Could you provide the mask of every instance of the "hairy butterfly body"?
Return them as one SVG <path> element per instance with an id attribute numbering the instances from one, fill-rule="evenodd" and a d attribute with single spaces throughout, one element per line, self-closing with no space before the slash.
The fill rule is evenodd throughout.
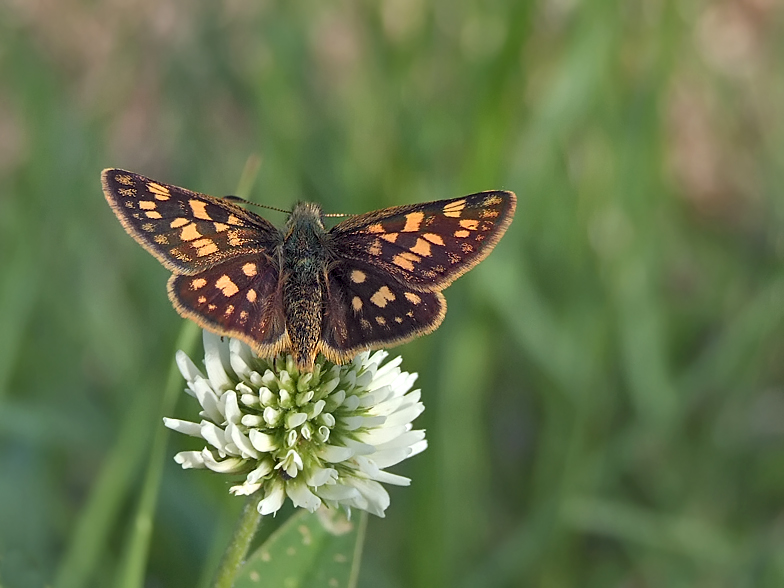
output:
<path id="1" fill-rule="evenodd" d="M 282 232 L 259 216 L 231 202 L 156 181 L 121 169 L 106 169 L 102 175 L 104 195 L 127 232 L 173 273 L 168 283 L 168 295 L 179 314 L 214 332 L 243 340 L 260 355 L 268 358 L 288 350 L 302 370 L 311 371 L 318 352 L 337 363 L 346 363 L 362 350 L 402 343 L 439 327 L 447 307 L 441 291 L 489 254 L 513 218 L 517 198 L 512 192 L 490 191 L 453 199 L 395 207 L 354 216 L 326 230 L 320 206 L 301 202 L 293 210 Z"/>

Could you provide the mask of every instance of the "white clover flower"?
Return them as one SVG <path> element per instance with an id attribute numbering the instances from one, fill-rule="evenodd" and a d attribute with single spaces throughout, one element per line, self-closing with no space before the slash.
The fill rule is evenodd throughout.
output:
<path id="1" fill-rule="evenodd" d="M 246 344 L 204 331 L 206 377 L 182 350 L 176 354 L 177 365 L 188 384 L 186 392 L 197 399 L 202 407 L 200 423 L 164 418 L 164 425 L 176 431 L 204 439 L 208 444 L 203 450 L 179 452 L 174 459 L 185 468 L 203 468 L 244 478 L 243 482 L 229 489 L 235 495 L 261 494 L 258 510 L 263 515 L 279 511 L 287 495 L 295 506 L 314 511 L 321 506 L 358 508 L 382 517 L 390 499 L 380 482 L 408 486 L 411 480 L 383 470 L 427 448 L 424 430 L 412 430 L 412 422 L 424 409 L 419 390 L 409 391 L 418 375 L 400 371 L 400 357 L 380 366 L 388 354 L 384 351 L 360 353 L 351 363 L 340 367 L 319 357 L 312 373 L 299 373 L 291 356 L 281 356 L 270 362 L 256 357 Z"/>

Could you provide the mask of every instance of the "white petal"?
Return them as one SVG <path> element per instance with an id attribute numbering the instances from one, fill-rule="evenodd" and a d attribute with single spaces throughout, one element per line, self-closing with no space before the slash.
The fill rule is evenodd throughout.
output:
<path id="1" fill-rule="evenodd" d="M 181 465 L 183 469 L 197 469 L 206 467 L 200 451 L 184 451 L 176 454 L 174 457 L 175 462 Z"/>
<path id="2" fill-rule="evenodd" d="M 248 438 L 236 425 L 229 423 L 227 426 L 226 431 L 234 445 L 238 448 L 241 456 L 246 459 L 251 458 L 258 459 L 259 454 Z"/>
<path id="3" fill-rule="evenodd" d="M 370 480 L 363 480 L 356 478 L 352 478 L 349 483 L 354 486 L 368 503 L 364 510 L 365 510 L 380 517 L 384 517 L 384 512 L 389 505 L 390 499 L 388 494 L 380 483 Z"/>
<path id="4" fill-rule="evenodd" d="M 251 366 L 254 359 L 253 353 L 248 345 L 237 339 L 229 339 L 230 364 L 232 369 L 236 375 L 243 379 L 248 379 L 252 370 Z"/>
<path id="5" fill-rule="evenodd" d="M 286 428 L 291 429 L 295 428 L 301 425 L 307 421 L 307 414 L 299 412 L 297 413 L 293 413 L 289 412 L 286 416 Z"/>
<path id="6" fill-rule="evenodd" d="M 386 426 L 362 432 L 357 434 L 358 440 L 371 445 L 379 445 L 390 441 L 407 432 L 407 428 L 404 424 L 403 426 L 390 427 Z"/>
<path id="7" fill-rule="evenodd" d="M 263 412 L 263 418 L 266 423 L 270 426 L 277 426 L 280 420 L 282 415 L 282 411 L 274 408 L 268 405 Z"/>
<path id="8" fill-rule="evenodd" d="M 326 401 L 322 399 L 319 400 L 310 407 L 309 415 L 308 419 L 313 419 L 317 417 L 321 414 L 323 410 L 326 405 Z"/>
<path id="9" fill-rule="evenodd" d="M 416 419 L 424 410 L 424 406 L 421 402 L 397 411 L 391 415 L 388 416 L 386 424 L 392 426 L 409 423 Z"/>
<path id="10" fill-rule="evenodd" d="M 351 431 L 361 428 L 368 428 L 379 427 L 384 424 L 386 417 L 384 416 L 348 416 L 346 417 L 341 417 L 340 422 L 346 430 Z"/>
<path id="11" fill-rule="evenodd" d="M 258 467 L 253 470 L 247 475 L 246 480 L 247 483 L 255 483 L 262 479 L 265 475 L 266 476 L 273 471 L 273 463 L 271 459 L 267 458 L 263 459 Z"/>
<path id="12" fill-rule="evenodd" d="M 270 485 L 264 499 L 259 502 L 257 509 L 261 515 L 267 515 L 277 512 L 282 506 L 286 495 L 284 485 L 282 482 L 277 481 Z"/>
<path id="13" fill-rule="evenodd" d="M 336 469 L 330 468 L 312 467 L 306 480 L 307 485 L 313 487 L 317 487 L 336 481 L 338 477 L 338 473 Z"/>
<path id="14" fill-rule="evenodd" d="M 219 461 L 213 456 L 211 452 L 205 449 L 201 453 L 205 466 L 211 470 L 220 473 L 236 473 L 242 470 L 246 465 L 246 460 L 236 457 L 230 457 Z"/>
<path id="15" fill-rule="evenodd" d="M 204 329 L 203 334 L 203 341 L 205 353 L 205 366 L 208 377 L 213 387 L 217 390 L 223 391 L 235 387 L 227 372 L 231 370 L 228 345 L 227 341 L 221 341 L 221 337 Z"/>
<path id="16" fill-rule="evenodd" d="M 266 425 L 265 420 L 260 415 L 245 414 L 241 419 L 241 424 L 249 428 L 255 428 L 262 427 Z"/>
<path id="17" fill-rule="evenodd" d="M 404 448 L 393 449 L 375 453 L 371 456 L 373 460 L 379 468 L 385 468 L 390 467 L 404 460 L 411 455 L 411 449 L 407 447 L 402 447 Z"/>
<path id="18" fill-rule="evenodd" d="M 341 406 L 348 411 L 352 411 L 356 410 L 359 405 L 360 398 L 356 395 L 347 395 Z"/>
<path id="19" fill-rule="evenodd" d="M 201 429 L 200 424 L 178 419 L 163 417 L 163 422 L 166 427 L 178 432 L 195 437 L 201 437 Z"/>
<path id="20" fill-rule="evenodd" d="M 352 449 L 356 455 L 368 455 L 373 453 L 377 450 L 374 446 L 364 443 L 348 438 L 344 439 L 344 445 Z"/>
<path id="21" fill-rule="evenodd" d="M 242 415 L 239 405 L 237 394 L 234 390 L 229 390 L 223 395 L 224 405 L 224 414 L 227 422 L 236 424 L 240 422 Z"/>
<path id="22" fill-rule="evenodd" d="M 326 445 L 318 450 L 317 455 L 323 460 L 329 463 L 337 463 L 345 461 L 351 458 L 355 454 L 352 448 L 330 445 Z"/>
<path id="23" fill-rule="evenodd" d="M 292 502 L 295 506 L 305 508 L 313 513 L 322 503 L 321 499 L 310 491 L 306 484 L 295 480 L 289 480 L 286 484 L 286 492 Z"/>
<path id="24" fill-rule="evenodd" d="M 385 386 L 373 391 L 363 394 L 360 398 L 360 406 L 366 408 L 372 406 L 376 406 L 393 396 L 392 388 L 388 386 Z"/>
<path id="25" fill-rule="evenodd" d="M 219 399 L 206 379 L 202 378 L 197 378 L 190 386 L 203 409 L 207 417 L 215 422 L 221 422 L 225 419 L 219 405 Z"/>
<path id="26" fill-rule="evenodd" d="M 191 382 L 195 380 L 199 377 L 204 378 L 203 374 L 196 366 L 183 350 L 177 350 L 175 357 L 177 365 L 183 377 L 187 382 Z"/>
<path id="27" fill-rule="evenodd" d="M 427 440 L 423 440 L 417 443 L 416 443 L 411 446 L 411 454 L 408 456 L 410 457 L 418 454 L 425 450 L 428 446 Z"/>
<path id="28" fill-rule="evenodd" d="M 405 447 L 410 447 L 420 442 L 425 439 L 425 430 L 414 430 L 401 435 L 400 436 L 385 443 L 376 445 L 377 451 L 383 451 L 391 449 L 395 449 Z"/>
<path id="29" fill-rule="evenodd" d="M 227 443 L 224 430 L 213 423 L 205 420 L 200 423 L 200 430 L 201 436 L 213 446 L 221 451 L 225 452 Z"/>
<path id="30" fill-rule="evenodd" d="M 234 495 L 250 495 L 256 492 L 260 488 L 262 484 L 257 483 L 253 484 L 243 483 L 243 484 L 230 487 L 229 492 Z"/>
<path id="31" fill-rule="evenodd" d="M 249 438 L 254 448 L 261 452 L 269 452 L 274 450 L 278 447 L 274 437 L 252 428 L 249 432 Z"/>
<path id="32" fill-rule="evenodd" d="M 339 484 L 333 484 L 321 486 L 317 488 L 316 493 L 325 500 L 340 502 L 346 501 L 360 496 L 359 491 L 353 487 L 338 483 Z"/>
<path id="33" fill-rule="evenodd" d="M 376 481 L 399 486 L 409 486 L 411 482 L 409 478 L 395 474 L 383 471 L 380 471 L 372 478 Z"/>

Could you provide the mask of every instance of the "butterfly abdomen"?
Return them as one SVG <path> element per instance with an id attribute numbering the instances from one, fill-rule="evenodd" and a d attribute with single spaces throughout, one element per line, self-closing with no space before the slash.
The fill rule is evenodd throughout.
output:
<path id="1" fill-rule="evenodd" d="M 308 371 L 312 370 L 320 341 L 324 300 L 324 276 L 328 261 L 328 250 L 325 245 L 326 235 L 321 219 L 321 210 L 317 205 L 306 203 L 297 206 L 290 216 L 281 253 L 284 310 L 287 330 L 291 344 L 291 352 L 296 359 L 299 368 Z"/>

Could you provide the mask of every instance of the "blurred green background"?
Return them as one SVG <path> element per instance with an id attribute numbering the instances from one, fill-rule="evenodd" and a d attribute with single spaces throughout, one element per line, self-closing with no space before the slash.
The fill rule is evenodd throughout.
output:
<path id="1" fill-rule="evenodd" d="M 400 348 L 406 370 L 418 372 L 427 410 L 416 423 L 428 430 L 430 450 L 392 470 L 414 478 L 410 488 L 394 488 L 386 520 L 370 518 L 360 587 L 748 587 L 784 586 L 784 6 L 775 0 L 615 1 L 342 0 L 189 2 L 173 0 L 92 1 L 8 0 L 0 4 L 0 586 L 113 586 L 129 556 L 129 541 L 153 435 L 160 427 L 160 401 L 182 323 L 165 296 L 166 271 L 125 234 L 100 193 L 101 168 L 120 167 L 216 196 L 235 192 L 249 156 L 261 158 L 251 199 L 287 209 L 298 199 L 319 201 L 327 212 L 357 213 L 392 205 L 458 196 L 485 189 L 509 189 L 519 194 L 517 217 L 491 257 L 447 290 L 450 312 L 438 332 Z M 169 439 L 145 582 L 150 588 L 203 586 L 242 505 L 217 475 L 181 470 L 170 458 L 189 441 Z M 194 407 L 182 401 L 174 415 L 190 417 Z M 286 215 L 263 211 L 277 225 Z"/>

